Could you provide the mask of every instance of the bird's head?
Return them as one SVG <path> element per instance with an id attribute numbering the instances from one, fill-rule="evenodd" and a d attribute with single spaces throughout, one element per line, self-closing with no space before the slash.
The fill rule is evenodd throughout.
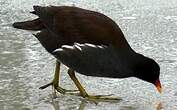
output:
<path id="1" fill-rule="evenodd" d="M 161 85 L 159 78 L 160 72 L 160 68 L 159 66 L 154 60 L 147 57 L 144 57 L 143 55 L 143 59 L 137 64 L 135 68 L 137 69 L 135 69 L 136 77 L 138 78 L 148 82 L 154 84 L 159 92 L 161 93 L 162 90 Z"/>

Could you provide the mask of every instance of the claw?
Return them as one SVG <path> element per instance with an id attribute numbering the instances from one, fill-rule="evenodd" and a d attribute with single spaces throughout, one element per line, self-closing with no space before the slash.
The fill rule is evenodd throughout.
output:
<path id="1" fill-rule="evenodd" d="M 53 82 L 52 82 L 50 83 L 49 83 L 40 87 L 39 89 L 44 89 L 48 87 L 49 86 L 53 85 Z"/>

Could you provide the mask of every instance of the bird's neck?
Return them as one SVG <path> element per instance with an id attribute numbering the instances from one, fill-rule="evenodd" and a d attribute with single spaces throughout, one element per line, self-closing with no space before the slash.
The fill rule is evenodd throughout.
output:
<path id="1" fill-rule="evenodd" d="M 128 77 L 135 76 L 136 73 L 134 71 L 135 68 L 137 64 L 138 64 L 143 61 L 143 59 L 146 57 L 141 54 L 137 53 L 131 48 L 127 47 L 127 48 L 116 49 L 117 57 L 119 59 L 118 63 L 119 62 L 123 68 L 125 68 L 124 72 L 130 73 L 128 74 L 123 74 L 125 75 L 121 77 Z"/>

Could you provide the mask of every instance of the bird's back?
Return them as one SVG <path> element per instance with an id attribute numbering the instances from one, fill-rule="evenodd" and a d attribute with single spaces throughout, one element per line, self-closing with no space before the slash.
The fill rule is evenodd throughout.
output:
<path id="1" fill-rule="evenodd" d="M 122 32 L 116 23 L 108 17 L 103 14 L 96 12 L 79 8 L 75 7 L 63 6 L 52 6 L 48 7 L 34 6 L 34 10 L 32 13 L 36 14 L 40 18 L 36 20 L 41 23 L 36 23 L 36 25 L 42 25 L 40 29 L 42 33 L 45 30 L 46 35 L 42 34 L 38 34 L 38 37 L 39 41 L 43 41 L 40 43 L 45 44 L 49 44 L 47 40 L 42 40 L 44 39 L 48 39 L 59 40 L 49 45 L 42 45 L 48 50 L 52 50 L 56 49 L 56 46 L 60 47 L 64 44 L 71 45 L 75 42 L 82 43 L 88 43 L 97 44 L 102 45 L 100 44 L 109 45 L 114 45 L 119 48 L 126 48 L 124 47 L 130 48 Z M 23 21 L 24 25 L 26 24 Z M 23 30 L 23 24 L 21 27 L 22 27 Z M 36 28 L 35 24 L 33 24 Z M 32 30 L 32 28 L 29 29 Z M 44 38 L 47 37 L 49 38 Z M 52 45 L 54 46 L 49 46 Z"/>

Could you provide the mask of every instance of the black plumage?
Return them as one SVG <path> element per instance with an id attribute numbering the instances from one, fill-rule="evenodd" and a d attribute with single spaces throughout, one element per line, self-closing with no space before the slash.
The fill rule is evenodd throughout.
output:
<path id="1" fill-rule="evenodd" d="M 108 17 L 103 14 L 96 12 L 75 7 L 63 6 L 50 6 L 48 7 L 34 6 L 34 11 L 30 12 L 40 17 L 32 21 L 18 22 L 13 24 L 13 27 L 28 30 L 41 31 L 35 35 L 47 51 L 56 57 L 57 59 L 70 68 L 82 74 L 90 76 L 107 77 L 115 78 L 136 77 L 143 80 L 151 83 L 155 85 L 159 91 L 161 91 L 161 87 L 159 79 L 160 72 L 160 68 L 158 64 L 154 60 L 136 52 L 131 48 L 118 25 L 112 20 Z M 62 46 L 66 44 L 68 46 Z"/>

